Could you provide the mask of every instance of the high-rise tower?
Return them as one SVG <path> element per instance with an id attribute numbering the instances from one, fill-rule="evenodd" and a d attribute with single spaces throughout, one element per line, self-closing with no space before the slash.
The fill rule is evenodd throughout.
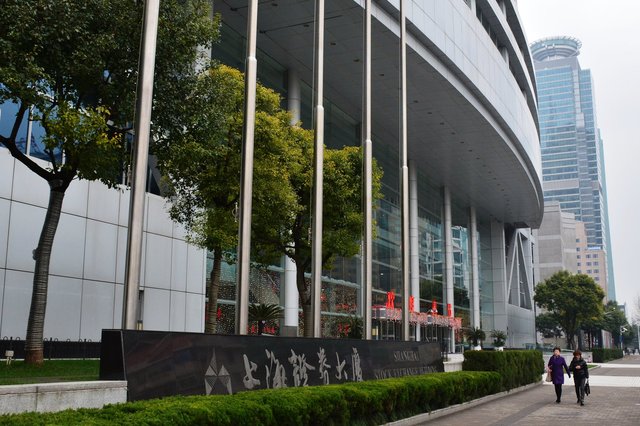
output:
<path id="1" fill-rule="evenodd" d="M 563 211 L 574 213 L 576 220 L 584 222 L 588 248 L 604 250 L 607 257 L 607 283 L 600 283 L 604 288 L 608 288 L 607 299 L 615 300 L 615 292 L 608 220 L 603 145 L 597 122 L 593 84 L 590 70 L 581 68 L 578 59 L 581 43 L 578 39 L 560 36 L 542 39 L 530 44 L 536 73 L 542 161 L 544 201 L 558 201 Z M 578 262 L 584 254 L 578 253 Z"/>

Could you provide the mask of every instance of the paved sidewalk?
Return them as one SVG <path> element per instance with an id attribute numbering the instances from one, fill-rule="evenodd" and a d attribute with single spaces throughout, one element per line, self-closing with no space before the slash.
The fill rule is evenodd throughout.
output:
<path id="1" fill-rule="evenodd" d="M 607 363 L 590 371 L 591 395 L 585 398 L 585 406 L 577 405 L 572 379 L 565 378 L 562 402 L 556 405 L 554 388 L 547 384 L 511 395 L 453 414 L 435 419 L 424 424 L 431 425 L 548 425 L 554 423 L 584 425 L 608 425 L 612 426 L 640 424 L 640 357 L 632 355 L 616 362 Z"/>

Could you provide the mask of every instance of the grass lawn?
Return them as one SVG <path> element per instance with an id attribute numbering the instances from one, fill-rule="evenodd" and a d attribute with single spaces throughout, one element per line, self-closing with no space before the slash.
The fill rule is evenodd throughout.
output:
<path id="1" fill-rule="evenodd" d="M 44 364 L 40 367 L 28 366 L 22 361 L 15 361 L 8 365 L 4 362 L 0 363 L 0 385 L 26 384 L 69 381 L 83 381 L 98 380 L 99 372 L 99 360 L 45 360 Z"/>

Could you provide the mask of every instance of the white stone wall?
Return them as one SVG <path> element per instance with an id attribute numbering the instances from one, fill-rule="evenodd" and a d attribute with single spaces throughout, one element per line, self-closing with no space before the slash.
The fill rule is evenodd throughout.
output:
<path id="1" fill-rule="evenodd" d="M 64 200 L 60 222 L 54 242 L 50 272 L 49 289 L 44 338 L 99 340 L 102 328 L 117 328 L 121 327 L 129 197 L 129 190 L 107 188 L 102 183 L 77 180 L 70 185 Z M 206 252 L 186 243 L 184 232 L 179 225 L 172 222 L 166 212 L 164 199 L 148 193 L 146 198 L 141 283 L 144 289 L 143 327 L 148 330 L 203 331 Z M 0 149 L 0 337 L 25 338 L 32 287 L 34 263 L 32 252 L 36 246 L 45 215 L 48 198 L 48 184 L 11 157 L 7 149 Z"/>

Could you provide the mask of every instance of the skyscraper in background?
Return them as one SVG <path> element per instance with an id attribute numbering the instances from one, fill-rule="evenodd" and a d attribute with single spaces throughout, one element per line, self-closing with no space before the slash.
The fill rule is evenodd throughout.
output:
<path id="1" fill-rule="evenodd" d="M 606 289 L 608 300 L 616 300 L 608 218 L 603 143 L 597 123 L 593 82 L 590 70 L 581 68 L 578 60 L 581 44 L 580 40 L 570 37 L 561 36 L 542 39 L 530 44 L 536 73 L 541 146 L 544 196 L 545 201 L 558 201 L 563 211 L 573 213 L 577 221 L 583 222 L 586 233 L 586 247 L 591 250 L 602 250 L 606 257 L 606 282 L 598 282 Z M 587 254 L 578 252 L 578 263 Z"/>

